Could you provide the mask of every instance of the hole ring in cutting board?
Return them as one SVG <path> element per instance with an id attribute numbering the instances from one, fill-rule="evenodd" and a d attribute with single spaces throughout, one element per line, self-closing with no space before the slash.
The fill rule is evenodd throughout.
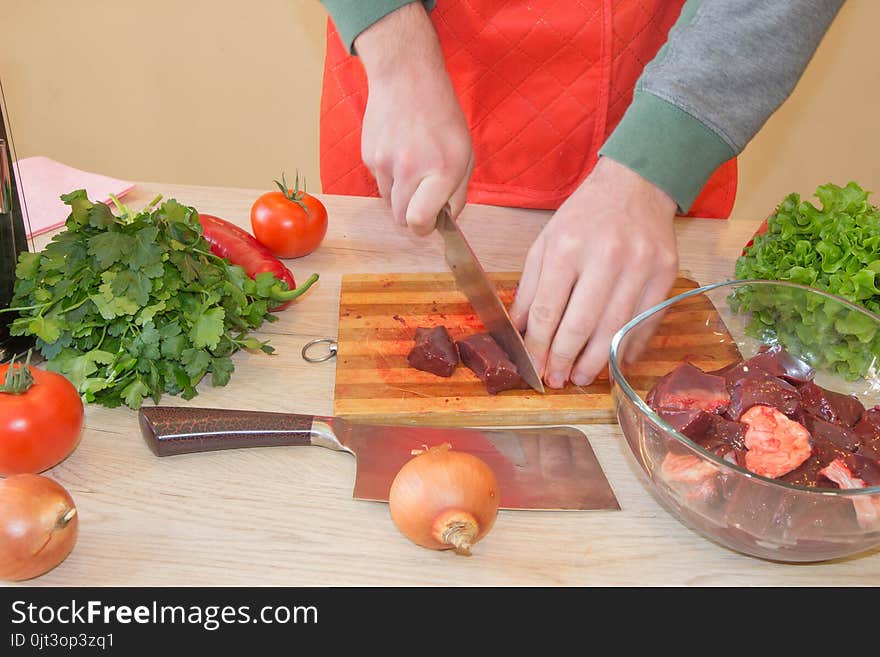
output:
<path id="1" fill-rule="evenodd" d="M 337 341 L 332 338 L 320 338 L 307 342 L 302 349 L 302 358 L 308 362 L 315 363 L 326 361 L 336 356 L 337 352 Z M 327 344 L 327 351 L 318 356 L 312 356 L 309 352 L 314 351 L 313 346 Z"/>

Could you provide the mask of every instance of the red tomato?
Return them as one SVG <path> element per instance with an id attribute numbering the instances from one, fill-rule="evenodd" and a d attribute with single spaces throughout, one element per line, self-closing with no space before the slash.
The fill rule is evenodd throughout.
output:
<path id="1" fill-rule="evenodd" d="M 77 446 L 82 430 L 84 414 L 83 405 L 78 392 L 71 382 L 61 374 L 29 367 L 34 382 L 21 393 L 0 392 L 0 476 L 45 471 L 65 459 Z M 6 382 L 9 364 L 2 364 L 0 368 L 0 384 Z M 23 366 L 15 364 L 17 379 Z"/>
<path id="2" fill-rule="evenodd" d="M 254 236 L 278 258 L 297 258 L 313 252 L 322 242 L 327 230 L 327 211 L 321 201 L 299 188 L 298 175 L 294 188 L 289 190 L 282 176 L 283 183 L 276 182 L 280 190 L 262 194 L 254 203 L 251 209 L 251 222 Z"/>

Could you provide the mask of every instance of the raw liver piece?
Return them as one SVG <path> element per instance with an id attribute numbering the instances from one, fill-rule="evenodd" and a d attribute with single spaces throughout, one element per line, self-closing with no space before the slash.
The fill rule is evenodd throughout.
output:
<path id="1" fill-rule="evenodd" d="M 824 478 L 819 475 L 820 471 L 836 459 L 843 459 L 853 455 L 850 451 L 822 437 L 817 438 L 811 434 L 812 454 L 803 464 L 791 472 L 778 478 L 786 483 L 810 487 L 829 487 Z M 813 417 L 803 414 L 804 423 L 809 422 Z M 804 424 L 809 431 L 809 426 Z M 827 425 L 833 427 L 837 425 Z"/>
<path id="2" fill-rule="evenodd" d="M 875 441 L 870 443 L 863 443 L 856 452 L 860 455 L 880 462 L 880 441 Z"/>
<path id="3" fill-rule="evenodd" d="M 829 441 L 825 440 L 816 440 L 811 436 L 813 448 L 813 454 L 820 467 L 824 467 L 837 458 L 847 458 L 852 452 Z"/>
<path id="4" fill-rule="evenodd" d="M 723 378 L 704 372 L 690 363 L 685 362 L 658 380 L 646 397 L 646 401 L 655 411 L 690 410 L 700 409 L 712 413 L 722 413 L 728 406 L 730 398 Z"/>
<path id="5" fill-rule="evenodd" d="M 861 437 L 855 432 L 840 425 L 832 423 L 810 414 L 803 415 L 804 425 L 810 433 L 814 445 L 818 446 L 821 443 L 826 442 L 849 452 L 853 452 L 857 451 L 861 444 Z"/>
<path id="6" fill-rule="evenodd" d="M 811 435 L 813 454 L 805 463 L 796 470 L 781 478 L 785 482 L 812 487 L 825 485 L 818 478 L 819 472 L 835 461 L 846 461 L 852 471 L 859 477 L 863 469 L 869 479 L 880 478 L 880 464 L 869 455 L 861 455 L 860 441 L 862 437 L 854 431 L 808 414 L 804 414 L 804 423 Z M 859 454 L 851 453 L 858 448 Z"/>
<path id="7" fill-rule="evenodd" d="M 712 419 L 715 415 L 699 409 L 694 410 L 672 411 L 663 410 L 659 411 L 659 415 L 677 431 L 695 442 L 699 443 L 704 440 L 711 425 Z"/>
<path id="8" fill-rule="evenodd" d="M 727 373 L 741 366 L 743 362 L 742 360 L 738 360 L 722 367 L 718 369 L 709 371 L 706 373 L 717 376 L 725 377 Z"/>
<path id="9" fill-rule="evenodd" d="M 861 418 L 865 410 L 862 404 L 856 397 L 828 390 L 821 387 L 812 382 L 807 382 L 797 387 L 801 397 L 802 407 L 806 412 L 830 422 L 848 427 L 854 427 Z"/>
<path id="10" fill-rule="evenodd" d="M 713 372 L 713 374 L 723 377 L 729 390 L 739 381 L 755 371 L 755 368 L 749 367 L 745 361 L 739 361 Z M 762 374 L 770 374 L 763 370 L 758 370 Z"/>
<path id="11" fill-rule="evenodd" d="M 815 370 L 805 362 L 793 356 L 787 352 L 779 345 L 769 346 L 763 346 L 759 349 L 759 353 L 746 361 L 746 365 L 757 366 L 775 376 L 783 378 L 793 383 L 805 383 L 812 380 L 815 374 Z"/>
<path id="12" fill-rule="evenodd" d="M 850 471 L 857 477 L 863 480 L 867 486 L 871 486 L 880 485 L 880 461 L 865 457 L 859 454 L 852 454 L 847 456 L 844 460 Z"/>
<path id="13" fill-rule="evenodd" d="M 880 485 L 880 405 L 866 411 L 859 398 L 823 388 L 813 382 L 814 370 L 777 347 L 762 347 L 756 355 L 748 359 L 734 362 L 713 371 L 705 372 L 686 362 L 657 380 L 645 398 L 647 403 L 670 424 L 705 450 L 749 470 L 787 483 L 813 488 L 833 488 L 833 483 L 820 473 L 834 462 L 845 464 L 854 475 L 872 485 Z M 727 478 L 723 470 L 713 485 L 725 500 L 732 495 L 736 478 Z M 683 474 L 678 471 L 688 463 L 682 459 L 675 469 L 679 480 Z M 701 482 L 699 495 L 703 496 L 705 482 Z M 724 384 L 725 392 L 719 392 L 719 380 Z"/>
<path id="14" fill-rule="evenodd" d="M 728 420 L 720 416 L 713 416 L 711 425 L 707 434 L 707 440 L 717 443 L 722 443 L 727 444 L 738 450 L 745 450 L 744 438 L 747 427 L 743 423 Z"/>
<path id="15" fill-rule="evenodd" d="M 751 367 L 730 387 L 730 403 L 725 416 L 732 420 L 739 421 L 741 416 L 753 406 L 758 405 L 772 406 L 788 416 L 793 415 L 799 408 L 800 396 L 796 388 L 782 379 L 778 378 L 759 368 Z M 730 385 L 730 377 L 727 384 Z"/>
<path id="16" fill-rule="evenodd" d="M 819 481 L 820 477 L 818 472 L 827 464 L 814 454 L 810 456 L 807 460 L 794 470 L 778 478 L 779 480 L 788 484 L 804 486 L 809 488 L 824 487 L 828 487 L 824 483 Z M 829 463 L 835 459 L 832 458 L 828 460 Z"/>
<path id="17" fill-rule="evenodd" d="M 409 353 L 407 359 L 410 365 L 417 369 L 445 377 L 451 376 L 459 361 L 459 356 L 455 346 L 447 330 L 443 325 L 432 328 L 417 327 L 414 338 L 415 344 Z"/>
<path id="18" fill-rule="evenodd" d="M 859 454 L 864 454 L 870 457 L 880 459 L 880 408 L 876 407 L 865 412 L 861 420 L 855 425 L 854 430 L 862 438 L 862 445 L 859 450 Z"/>
<path id="19" fill-rule="evenodd" d="M 866 437 L 880 438 L 880 405 L 866 411 L 855 427 L 856 431 Z"/>
<path id="20" fill-rule="evenodd" d="M 480 333 L 468 337 L 457 342 L 462 363 L 472 370 L 484 383 L 489 394 L 496 394 L 504 390 L 529 387 L 520 376 L 514 364 L 489 333 Z"/>

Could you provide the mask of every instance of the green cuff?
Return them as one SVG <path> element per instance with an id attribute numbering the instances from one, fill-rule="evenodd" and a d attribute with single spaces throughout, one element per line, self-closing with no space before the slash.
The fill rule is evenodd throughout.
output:
<path id="1" fill-rule="evenodd" d="M 354 54 L 354 41 L 362 32 L 385 16 L 405 5 L 419 0 L 321 0 L 330 15 L 348 52 Z M 432 9 L 436 0 L 422 0 L 427 10 Z"/>
<path id="2" fill-rule="evenodd" d="M 680 108 L 648 92 L 637 90 L 630 105 L 621 121 L 598 153 L 621 163 L 667 192 L 678 204 L 680 213 L 686 213 L 715 169 L 735 155 L 734 150 L 710 128 Z"/>

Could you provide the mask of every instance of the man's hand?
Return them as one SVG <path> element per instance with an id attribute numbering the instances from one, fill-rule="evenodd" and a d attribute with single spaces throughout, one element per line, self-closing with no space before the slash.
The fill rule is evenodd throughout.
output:
<path id="1" fill-rule="evenodd" d="M 547 385 L 556 389 L 570 380 L 578 386 L 591 383 L 607 362 L 611 339 L 616 331 L 634 316 L 664 299 L 676 277 L 678 263 L 673 221 L 677 205 L 667 194 L 629 169 L 603 156 L 588 177 L 557 211 L 542 231 L 528 252 L 517 295 L 509 313 L 519 329 L 525 329 L 526 345 Z"/>
<path id="2" fill-rule="evenodd" d="M 390 203 L 395 220 L 410 227 L 417 234 L 426 234 L 433 230 L 438 212 L 449 201 L 453 216 L 457 216 L 465 204 L 468 184 L 474 163 L 472 142 L 467 124 L 447 73 L 436 33 L 422 4 L 417 2 L 401 7 L 365 30 L 355 41 L 355 48 L 367 71 L 369 90 L 362 135 L 362 155 L 364 162 L 376 178 L 381 195 Z"/>

